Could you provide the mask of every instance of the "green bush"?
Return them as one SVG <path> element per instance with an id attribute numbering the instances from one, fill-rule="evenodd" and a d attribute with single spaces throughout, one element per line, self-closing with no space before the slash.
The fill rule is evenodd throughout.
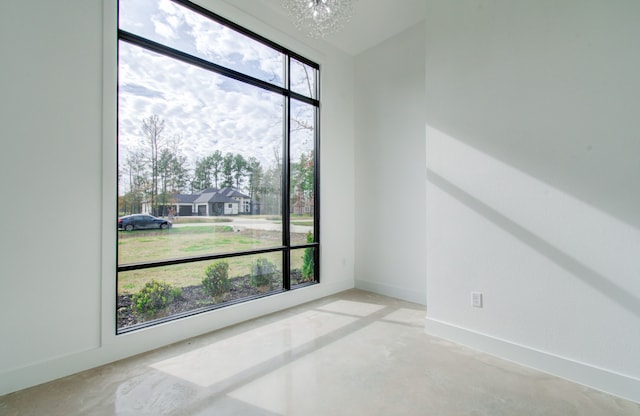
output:
<path id="1" fill-rule="evenodd" d="M 209 265 L 205 270 L 206 277 L 203 277 L 202 284 L 206 292 L 213 297 L 218 297 L 223 295 L 228 292 L 231 286 L 231 283 L 228 277 L 229 264 L 225 261 L 219 261 Z"/>
<path id="2" fill-rule="evenodd" d="M 250 280 L 252 285 L 260 288 L 267 287 L 271 287 L 272 280 L 277 270 L 277 268 L 275 264 L 271 262 L 266 258 L 261 257 L 257 259 L 257 260 L 252 266 L 251 276 Z"/>
<path id="3" fill-rule="evenodd" d="M 302 272 L 302 276 L 305 280 L 312 279 L 314 272 L 314 248 L 306 248 L 304 252 L 303 259 Z M 306 237 L 307 243 L 313 243 L 314 240 L 312 232 L 308 232 Z"/>
<path id="4" fill-rule="evenodd" d="M 137 312 L 148 315 L 152 315 L 167 307 L 166 306 L 171 302 L 182 295 L 182 292 L 180 288 L 175 288 L 168 283 L 155 280 L 146 283 L 140 291 L 132 296 L 133 306 Z"/>

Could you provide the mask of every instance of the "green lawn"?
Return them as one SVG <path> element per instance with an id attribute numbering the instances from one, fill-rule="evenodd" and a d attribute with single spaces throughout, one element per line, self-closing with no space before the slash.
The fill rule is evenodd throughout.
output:
<path id="1" fill-rule="evenodd" d="M 235 232 L 232 227 L 224 225 L 205 225 L 174 228 L 163 230 L 151 230 L 128 232 L 118 231 L 118 256 L 119 264 L 127 264 L 148 261 L 170 259 L 210 254 L 226 253 L 278 246 L 282 245 L 281 233 L 276 231 L 246 230 Z M 152 279 L 161 280 L 180 287 L 200 284 L 204 275 L 204 270 L 213 261 L 203 261 L 156 268 L 122 272 L 118 276 L 118 293 L 134 293 L 140 290 L 146 282 Z M 269 253 L 264 255 L 236 257 L 226 259 L 230 265 L 229 274 L 231 278 L 250 274 L 252 264 L 260 257 L 267 257 L 281 269 L 281 253 Z M 292 256 L 292 269 L 300 269 L 304 250 L 294 250 Z M 306 234 L 291 234 L 293 244 L 302 244 L 306 242 Z"/>
<path id="2" fill-rule="evenodd" d="M 300 221 L 291 221 L 292 226 L 293 225 L 306 226 L 314 226 L 314 221 L 312 220 L 304 220 Z"/>
<path id="3" fill-rule="evenodd" d="M 176 217 L 171 221 L 174 223 L 226 223 L 234 221 L 230 218 L 223 218 L 215 217 L 217 218 L 204 217 L 186 216 L 184 217 Z"/>
<path id="4" fill-rule="evenodd" d="M 281 245 L 281 233 L 273 231 L 246 230 L 235 233 L 232 227 L 224 225 L 204 225 L 160 230 L 151 230 L 127 232 L 122 231 L 118 232 L 118 258 L 119 264 L 124 264 L 208 254 L 214 254 L 277 246 Z"/>
<path id="5" fill-rule="evenodd" d="M 205 276 L 205 270 L 207 266 L 216 261 L 202 261 L 155 268 L 122 272 L 118 274 L 118 294 L 134 293 L 140 290 L 144 284 L 152 279 L 163 281 L 169 283 L 174 286 L 181 287 L 197 285 L 201 284 L 202 280 Z M 232 279 L 236 277 L 247 275 L 251 273 L 251 267 L 258 257 L 265 257 L 278 266 L 281 271 L 281 253 L 269 253 L 259 255 L 230 258 L 223 260 L 229 262 L 229 277 Z M 301 258 L 299 262 L 301 267 L 302 262 Z"/>

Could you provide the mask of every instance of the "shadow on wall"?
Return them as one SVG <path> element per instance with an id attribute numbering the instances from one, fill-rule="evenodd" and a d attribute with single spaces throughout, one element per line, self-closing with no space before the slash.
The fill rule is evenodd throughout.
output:
<path id="1" fill-rule="evenodd" d="M 427 181 L 443 191 L 567 271 L 633 314 L 640 317 L 640 299 L 634 294 L 639 293 L 637 278 L 637 260 L 633 257 L 640 246 L 640 231 L 593 207 L 465 144 L 450 137 L 437 129 L 427 126 Z"/>

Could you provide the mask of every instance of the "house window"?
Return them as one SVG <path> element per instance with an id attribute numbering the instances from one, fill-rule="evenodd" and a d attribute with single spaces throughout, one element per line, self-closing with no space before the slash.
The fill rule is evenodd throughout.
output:
<path id="1" fill-rule="evenodd" d="M 126 332 L 319 282 L 318 148 L 319 92 L 319 65 L 199 6 L 184 0 L 120 0 L 118 31 L 118 212 L 117 278 L 117 334 Z M 143 223 L 122 218 L 145 212 L 155 217 Z M 243 208 L 250 216 L 226 216 Z M 244 201 L 234 211 L 232 201 Z"/>

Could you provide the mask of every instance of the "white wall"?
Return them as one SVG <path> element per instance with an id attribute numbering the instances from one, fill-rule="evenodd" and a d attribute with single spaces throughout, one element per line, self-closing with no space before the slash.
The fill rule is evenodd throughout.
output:
<path id="1" fill-rule="evenodd" d="M 425 108 L 424 51 L 424 24 L 419 24 L 356 56 L 356 99 L 355 104 L 356 126 L 356 287 L 391 296 L 424 304 L 426 300 L 426 266 L 425 259 L 426 243 L 424 214 L 426 199 L 424 184 L 425 167 L 424 154 L 425 150 L 424 115 Z"/>
<path id="2" fill-rule="evenodd" d="M 355 82 L 353 60 L 320 42 L 312 47 L 273 27 L 286 28 L 283 19 L 250 0 L 233 1 L 245 13 L 219 0 L 201 0 L 219 12 L 322 63 L 322 285 L 229 308 L 118 337 L 114 336 L 115 202 L 115 130 L 113 0 L 91 1 L 50 2 L 42 1 L 5 3 L 0 17 L 0 52 L 5 59 L 0 69 L 0 137 L 0 192 L 4 197 L 0 251 L 3 287 L 0 293 L 0 395 L 353 286 L 354 238 L 357 243 L 357 286 L 421 302 L 428 301 L 427 330 L 640 402 L 640 287 L 638 255 L 640 247 L 639 139 L 640 119 L 636 115 L 640 90 L 639 26 L 640 4 L 634 1 L 593 1 L 429 0 L 426 25 L 409 30 L 357 57 Z M 424 203 L 415 215 L 393 213 L 393 208 L 424 197 L 424 122 L 427 130 L 427 235 L 422 234 Z M 469 292 L 484 292 L 484 309 L 469 307 Z M 410 226 L 388 224 L 387 218 L 411 222 Z M 412 113 L 425 105 L 426 92 L 426 117 Z M 428 293 L 422 275 L 426 267 Z M 354 116 L 357 134 L 354 154 Z M 354 81 L 357 93 L 354 115 Z"/>
<path id="3" fill-rule="evenodd" d="M 4 58 L 0 71 L 1 94 L 0 123 L 2 146 L 0 153 L 0 194 L 3 200 L 1 244 L 2 289 L 0 293 L 0 385 L 0 393 L 8 390 L 12 380 L 7 374 L 26 365 L 98 348 L 100 341 L 100 298 L 101 132 L 102 106 L 101 94 L 101 2 L 75 2 L 70 11 L 52 2 L 36 2 L 12 2 L 3 4 L 0 20 L 0 52 Z"/>
<path id="4" fill-rule="evenodd" d="M 635 1 L 555 1 L 515 2 L 508 0 L 429 1 L 426 28 L 427 234 L 427 331 L 640 402 L 640 197 L 640 135 L 639 101 L 640 92 L 639 3 Z M 470 307 L 470 291 L 484 293 L 484 308 Z"/>
<path id="5" fill-rule="evenodd" d="M 220 13 L 317 61 L 322 65 L 322 161 L 328 168 L 321 171 L 322 213 L 322 284 L 115 337 L 115 188 L 115 0 L 95 1 L 78 0 L 61 3 L 42 0 L 33 2 L 8 2 L 0 14 L 0 52 L 5 59 L 0 69 L 0 132 L 2 139 L 0 189 L 3 200 L 1 243 L 2 285 L 0 292 L 0 394 L 56 378 L 260 315 L 353 287 L 354 248 L 353 98 L 353 59 L 319 42 L 314 48 L 280 31 L 252 16 L 269 17 L 265 12 L 252 9 L 250 3 L 234 2 L 238 7 L 247 7 L 249 14 L 218 0 L 201 1 Z"/>

